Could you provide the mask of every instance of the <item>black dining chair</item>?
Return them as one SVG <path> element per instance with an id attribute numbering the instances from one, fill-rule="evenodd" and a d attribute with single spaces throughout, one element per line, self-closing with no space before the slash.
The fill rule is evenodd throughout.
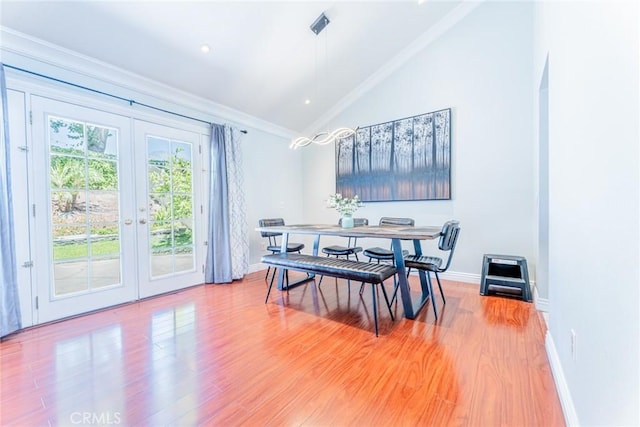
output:
<path id="1" fill-rule="evenodd" d="M 364 250 L 363 255 L 368 257 L 371 263 L 374 259 L 377 263 L 386 262 L 395 263 L 394 257 L 394 253 L 391 247 L 387 249 L 380 247 L 373 247 Z M 382 217 L 379 222 L 379 226 L 400 226 L 413 227 L 415 223 L 414 219 L 401 217 Z M 392 305 L 397 295 L 398 283 L 396 278 L 394 276 L 394 293 L 391 301 Z M 403 249 L 403 256 L 408 255 L 409 251 Z M 362 293 L 362 286 L 360 291 Z"/>
<path id="2" fill-rule="evenodd" d="M 381 261 L 394 261 L 394 254 L 392 250 L 379 247 L 374 247 L 364 250 L 363 255 L 369 257 L 369 261 L 375 260 L 379 263 Z M 379 222 L 379 226 L 403 226 L 412 227 L 416 224 L 413 218 L 408 218 L 382 217 Z M 408 255 L 408 251 L 403 251 L 407 253 Z"/>
<path id="3" fill-rule="evenodd" d="M 408 276 L 412 268 L 426 272 L 427 276 L 427 281 L 436 319 L 437 319 L 437 314 L 430 274 L 432 271 L 435 275 L 444 305 L 446 302 L 439 277 L 439 273 L 445 272 L 450 267 L 460 230 L 459 221 L 455 220 L 450 220 L 445 223 L 442 228 L 437 248 L 447 256 L 447 262 L 443 264 L 443 259 L 439 257 L 423 255 L 408 255 L 404 257 L 405 268 L 408 267 L 407 276 Z"/>
<path id="4" fill-rule="evenodd" d="M 326 254 L 328 258 L 329 256 L 344 257 L 348 260 L 353 255 L 358 262 L 359 260 L 358 253 L 362 252 L 363 248 L 357 245 L 357 237 L 348 237 L 347 246 L 337 245 L 333 245 L 322 248 L 322 252 Z M 368 226 L 368 218 L 353 218 L 354 223 L 354 227 L 363 226 Z M 319 279 L 318 285 L 322 283 L 323 276 Z M 338 225 L 342 226 L 342 218 L 340 218 Z"/>
<path id="5" fill-rule="evenodd" d="M 343 256 L 348 259 L 353 254 L 358 261 L 358 253 L 362 252 L 363 248 L 357 245 L 357 238 L 353 237 L 348 237 L 347 246 L 337 245 L 329 246 L 322 248 L 322 252 L 330 256 L 334 256 L 338 257 Z M 368 218 L 353 218 L 354 224 L 355 227 L 368 225 Z M 341 226 L 342 224 L 342 219 L 341 217 L 338 224 Z"/>
<path id="6" fill-rule="evenodd" d="M 281 245 L 278 241 L 278 237 L 282 233 L 261 231 L 261 237 L 268 239 L 268 244 L 266 249 L 274 254 L 281 253 Z M 277 226 L 285 226 L 284 218 L 269 218 L 267 219 L 259 219 L 259 227 Z M 293 243 L 289 242 L 287 246 L 287 252 L 296 252 L 300 253 L 303 248 L 305 247 L 303 243 Z M 268 277 L 271 267 L 269 266 L 265 275 L 265 281 Z M 275 276 L 275 269 L 274 267 L 273 275 Z"/>

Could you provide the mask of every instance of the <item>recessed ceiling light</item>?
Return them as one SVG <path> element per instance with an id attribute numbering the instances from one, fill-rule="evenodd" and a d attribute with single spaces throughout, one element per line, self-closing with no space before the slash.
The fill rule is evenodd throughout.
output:
<path id="1" fill-rule="evenodd" d="M 304 101 L 305 105 L 309 105 L 311 102 L 311 100 L 309 99 L 307 99 Z"/>
<path id="2" fill-rule="evenodd" d="M 210 52 L 211 49 L 209 45 L 208 44 L 204 44 L 202 45 L 201 45 L 200 49 L 203 53 L 207 53 Z"/>
<path id="3" fill-rule="evenodd" d="M 418 0 L 418 5 L 419 5 L 423 4 L 426 0 Z"/>

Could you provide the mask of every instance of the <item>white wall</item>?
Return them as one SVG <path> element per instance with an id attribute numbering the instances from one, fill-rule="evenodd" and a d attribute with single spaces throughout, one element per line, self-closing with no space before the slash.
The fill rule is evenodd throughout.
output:
<path id="1" fill-rule="evenodd" d="M 462 228 L 451 271 L 473 275 L 478 281 L 484 252 L 527 256 L 533 273 L 535 264 L 533 239 L 534 207 L 533 200 L 534 178 L 533 170 L 532 61 L 532 5 L 528 3 L 500 3 L 484 3 L 342 113 L 328 127 L 341 125 L 364 126 L 451 107 L 452 111 L 452 201 L 381 202 L 368 204 L 356 214 L 376 223 L 383 216 L 407 216 L 415 218 L 417 225 L 440 224 L 449 219 L 460 219 Z M 338 221 L 336 213 L 325 208 L 325 200 L 335 189 L 334 149 L 324 147 L 305 148 L 305 189 L 304 198 L 305 218 L 310 221 L 329 222 Z"/>
<path id="2" fill-rule="evenodd" d="M 640 426 L 640 292 L 639 205 L 640 201 L 639 142 L 639 7 L 637 2 L 550 2 L 536 4 L 535 80 L 539 81 L 547 52 L 549 56 L 549 210 L 549 332 L 547 346 L 568 421 L 574 425 Z M 571 329 L 576 335 L 575 352 L 572 356 Z"/>
<path id="3" fill-rule="evenodd" d="M 291 224 L 303 222 L 302 194 L 303 190 L 303 167 L 301 159 L 301 152 L 289 149 L 288 144 L 291 140 L 285 140 L 281 137 L 259 131 L 252 131 L 243 145 L 243 155 L 245 175 L 245 189 L 247 209 L 247 219 L 249 226 L 250 250 L 250 260 L 251 270 L 264 268 L 259 264 L 261 256 L 265 253 L 267 240 L 254 230 L 258 225 L 258 220 L 262 218 L 283 218 L 285 222 Z"/>

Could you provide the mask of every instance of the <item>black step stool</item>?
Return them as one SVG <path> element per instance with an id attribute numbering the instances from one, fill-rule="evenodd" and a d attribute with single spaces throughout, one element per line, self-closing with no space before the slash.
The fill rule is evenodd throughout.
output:
<path id="1" fill-rule="evenodd" d="M 519 256 L 484 254 L 480 290 L 480 295 L 498 294 L 514 296 L 519 296 L 526 302 L 532 302 L 527 263 L 526 258 Z"/>

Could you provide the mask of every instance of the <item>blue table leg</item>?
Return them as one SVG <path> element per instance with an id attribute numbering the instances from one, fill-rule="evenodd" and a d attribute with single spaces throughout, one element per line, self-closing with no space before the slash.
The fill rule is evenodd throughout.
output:
<path id="1" fill-rule="evenodd" d="M 402 255 L 401 239 L 392 239 L 392 245 L 396 267 L 398 272 L 399 287 L 403 305 L 405 317 L 409 319 L 414 319 L 422 308 L 430 298 L 429 288 L 426 275 L 423 271 L 420 271 L 420 280 L 422 293 L 420 299 L 417 300 L 417 307 L 415 308 L 411 297 L 403 254 Z M 422 255 L 420 240 L 414 240 L 414 248 L 417 255 Z"/>
<path id="2" fill-rule="evenodd" d="M 291 289 L 307 282 L 315 278 L 315 273 L 307 273 L 307 276 L 301 279 L 299 279 L 293 282 L 288 282 L 286 288 L 284 285 L 284 281 L 286 270 L 281 268 L 279 272 L 278 284 L 278 288 L 280 291 L 287 290 Z M 287 254 L 288 241 L 289 233 L 282 233 L 281 250 L 280 254 Z M 319 243 L 319 235 L 315 236 L 313 254 L 317 255 Z"/>

